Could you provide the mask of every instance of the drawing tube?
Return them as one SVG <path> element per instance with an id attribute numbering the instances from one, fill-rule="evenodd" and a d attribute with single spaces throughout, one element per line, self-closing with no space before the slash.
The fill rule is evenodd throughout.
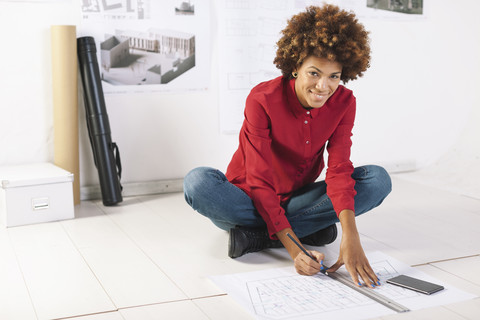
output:
<path id="1" fill-rule="evenodd" d="M 121 164 L 117 145 L 111 141 L 111 133 L 109 121 L 106 109 L 96 53 L 95 41 L 93 37 L 81 37 L 77 39 L 77 46 L 79 65 L 84 91 L 84 98 L 87 122 L 87 126 L 95 163 L 98 172 L 103 202 L 105 206 L 115 205 L 123 200 L 121 192 L 122 188 L 120 183 L 121 171 Z"/>

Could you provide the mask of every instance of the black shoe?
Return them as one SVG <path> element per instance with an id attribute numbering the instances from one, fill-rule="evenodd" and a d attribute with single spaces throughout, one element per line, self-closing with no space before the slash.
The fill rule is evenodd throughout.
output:
<path id="1" fill-rule="evenodd" d="M 279 248 L 283 246 L 279 240 L 273 240 L 269 238 L 268 232 L 266 228 L 254 228 L 238 227 L 230 229 L 229 235 L 228 254 L 230 258 L 236 258 L 241 256 L 247 253 L 253 252 L 257 252 L 267 248 Z"/>
<path id="2" fill-rule="evenodd" d="M 337 228 L 335 224 L 333 224 L 324 229 L 318 231 L 305 237 L 300 239 L 300 240 L 303 244 L 315 246 L 321 246 L 332 243 L 336 239 L 337 235 Z"/>

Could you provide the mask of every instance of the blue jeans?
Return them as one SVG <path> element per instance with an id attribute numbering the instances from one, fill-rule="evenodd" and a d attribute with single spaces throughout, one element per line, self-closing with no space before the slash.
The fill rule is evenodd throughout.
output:
<path id="1" fill-rule="evenodd" d="M 184 193 L 186 201 L 192 208 L 208 218 L 218 227 L 226 231 L 237 226 L 243 226 L 256 228 L 261 227 L 266 228 L 266 224 L 255 208 L 251 199 L 244 191 L 229 182 L 221 171 L 207 167 L 199 167 L 189 172 L 184 179 Z M 299 238 L 304 237 L 329 226 L 339 221 L 331 202 L 326 193 L 326 181 L 319 181 L 306 186 L 296 191 L 284 206 L 286 216 L 294 232 Z M 352 177 L 356 180 L 355 189 L 357 193 L 355 197 L 355 215 L 360 215 L 378 206 L 391 191 L 391 180 L 389 175 L 382 167 L 370 165 L 355 168 Z"/>

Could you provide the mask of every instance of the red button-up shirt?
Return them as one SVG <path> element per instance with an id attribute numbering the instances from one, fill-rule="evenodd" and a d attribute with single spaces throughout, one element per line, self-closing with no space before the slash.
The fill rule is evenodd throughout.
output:
<path id="1" fill-rule="evenodd" d="M 226 175 L 229 181 L 239 187 L 249 195 L 259 213 L 266 222 L 270 236 L 275 239 L 274 234 L 290 226 L 282 206 L 297 189 L 316 181 L 324 167 L 324 149 L 327 144 L 328 158 L 328 167 L 326 175 L 327 192 L 337 215 L 344 209 L 354 210 L 355 181 L 351 178 L 353 166 L 350 160 L 351 138 L 355 115 L 356 101 L 351 91 L 340 85 L 335 92 L 321 108 L 306 110 L 299 102 L 294 89 L 295 79 L 289 80 L 283 77 L 279 77 L 272 80 L 261 83 L 252 89 L 247 99 L 244 113 L 245 117 L 239 136 L 239 146 L 227 169 Z"/>

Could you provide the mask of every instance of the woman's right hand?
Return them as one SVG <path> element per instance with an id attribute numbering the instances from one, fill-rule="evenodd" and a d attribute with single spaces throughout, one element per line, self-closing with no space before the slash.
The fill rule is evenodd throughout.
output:
<path id="1" fill-rule="evenodd" d="M 301 251 L 294 259 L 294 265 L 297 272 L 302 275 L 310 275 L 308 276 L 314 275 L 321 271 L 322 266 L 324 257 L 324 254 L 316 251 L 309 251 L 309 254 L 314 257 L 316 261 L 307 256 L 306 254 Z"/>
<path id="2" fill-rule="evenodd" d="M 295 240 L 295 241 L 301 245 L 300 241 L 291 228 L 288 228 L 276 233 L 277 236 L 287 250 L 294 262 L 294 265 L 297 272 L 302 275 L 312 275 L 316 274 L 321 271 L 322 263 L 323 265 L 324 254 L 316 251 L 309 251 L 307 252 L 316 259 L 314 260 L 303 252 L 302 249 L 297 246 L 294 241 L 292 241 L 288 235 L 292 236 Z"/>

